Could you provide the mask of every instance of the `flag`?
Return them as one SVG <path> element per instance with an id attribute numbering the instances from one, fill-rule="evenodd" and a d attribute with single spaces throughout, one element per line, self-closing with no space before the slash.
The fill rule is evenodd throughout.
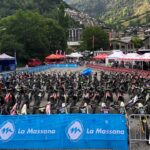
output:
<path id="1" fill-rule="evenodd" d="M 58 50 L 56 50 L 56 54 L 58 54 Z"/>
<path id="2" fill-rule="evenodd" d="M 62 51 L 61 49 L 60 52 L 60 56 L 62 52 Z"/>

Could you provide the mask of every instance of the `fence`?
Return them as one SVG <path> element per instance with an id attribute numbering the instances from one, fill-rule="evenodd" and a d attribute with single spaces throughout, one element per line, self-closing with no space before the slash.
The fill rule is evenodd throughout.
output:
<path id="1" fill-rule="evenodd" d="M 135 69 L 120 68 L 114 68 L 105 66 L 95 65 L 87 65 L 87 67 L 92 67 L 90 68 L 98 69 L 104 71 L 114 72 L 129 73 L 135 73 L 141 76 L 146 78 L 150 78 L 150 71 L 139 70 Z"/>
<path id="2" fill-rule="evenodd" d="M 10 74 L 24 72 L 24 73 L 27 72 L 31 73 L 35 72 L 39 72 L 47 70 L 51 68 L 75 68 L 79 66 L 76 64 L 50 64 L 48 65 L 39 66 L 37 67 L 25 68 L 14 71 L 6 72 L 0 74 L 1 75 L 5 78 L 7 78 Z"/>
<path id="3" fill-rule="evenodd" d="M 129 140 L 130 150 L 149 150 L 150 148 L 150 115 L 140 114 L 132 114 L 134 115 L 130 115 L 128 120 L 129 124 Z"/>

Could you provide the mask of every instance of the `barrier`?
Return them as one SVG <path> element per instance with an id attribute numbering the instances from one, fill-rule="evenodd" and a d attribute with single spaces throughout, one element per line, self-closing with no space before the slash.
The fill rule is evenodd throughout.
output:
<path id="1" fill-rule="evenodd" d="M 92 115 L 82 114 L 78 115 L 74 114 L 68 115 L 37 115 L 15 116 L 1 116 L 0 123 L 0 149 L 4 148 L 11 149 L 37 149 L 70 149 L 105 149 L 124 150 L 128 149 L 127 139 L 128 139 L 127 133 L 126 120 L 123 115 L 99 114 Z"/>
<path id="2" fill-rule="evenodd" d="M 23 73 L 27 72 L 31 73 L 35 72 L 39 72 L 47 70 L 51 68 L 75 68 L 79 66 L 76 64 L 47 64 L 49 65 L 45 65 L 36 67 L 26 68 L 14 71 L 12 71 L 1 73 L 0 74 L 1 75 L 5 78 L 7 78 L 10 74 L 23 72 Z"/>
<path id="3" fill-rule="evenodd" d="M 135 69 L 120 68 L 114 68 L 105 66 L 95 65 L 87 65 L 87 67 L 90 67 L 94 69 L 98 69 L 104 71 L 114 72 L 127 73 L 136 73 L 136 74 L 141 76 L 145 78 L 150 78 L 150 71 L 139 70 Z"/>
<path id="4" fill-rule="evenodd" d="M 149 150 L 150 148 L 150 115 L 142 114 L 133 114 L 131 115 L 130 115 L 128 119 L 129 125 L 129 140 L 130 150 L 142 150 L 140 149 L 145 150 Z"/>

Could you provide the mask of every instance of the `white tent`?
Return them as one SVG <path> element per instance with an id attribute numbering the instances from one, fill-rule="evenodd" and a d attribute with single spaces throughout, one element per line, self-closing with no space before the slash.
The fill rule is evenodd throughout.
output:
<path id="1" fill-rule="evenodd" d="M 144 61 L 150 61 L 150 53 L 145 53 L 145 54 L 141 56 L 139 60 Z"/>
<path id="2" fill-rule="evenodd" d="M 4 53 L 0 55 L 0 60 L 14 60 L 16 58 L 11 56 L 10 56 Z"/>
<path id="3" fill-rule="evenodd" d="M 71 53 L 70 55 L 66 55 L 67 57 L 74 58 L 79 58 L 84 56 L 78 53 Z"/>
<path id="4" fill-rule="evenodd" d="M 118 60 L 119 58 L 124 56 L 123 52 L 119 50 L 117 51 L 113 51 L 113 54 L 110 55 L 106 57 L 106 62 L 105 63 L 107 67 L 108 64 L 110 59 L 111 60 Z"/>
<path id="5" fill-rule="evenodd" d="M 129 61 L 135 61 L 140 59 L 141 57 L 142 56 L 136 53 L 129 53 L 125 55 L 123 56 L 125 57 L 121 57 L 118 59 Z"/>
<path id="6" fill-rule="evenodd" d="M 115 52 L 107 57 L 108 61 L 110 59 L 114 59 L 115 60 L 121 57 L 124 57 L 124 55 L 122 51 L 115 51 Z"/>
<path id="7" fill-rule="evenodd" d="M 10 71 L 8 70 L 13 71 L 16 69 L 15 62 L 15 57 L 10 56 L 4 53 L 0 55 L 0 71 Z"/>

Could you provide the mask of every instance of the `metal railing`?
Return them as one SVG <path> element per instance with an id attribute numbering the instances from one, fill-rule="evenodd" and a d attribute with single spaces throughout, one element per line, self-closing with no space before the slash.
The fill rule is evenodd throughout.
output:
<path id="1" fill-rule="evenodd" d="M 130 150 L 149 150 L 150 148 L 150 115 L 146 114 L 134 114 L 130 115 L 128 119 L 129 131 L 129 144 Z"/>

